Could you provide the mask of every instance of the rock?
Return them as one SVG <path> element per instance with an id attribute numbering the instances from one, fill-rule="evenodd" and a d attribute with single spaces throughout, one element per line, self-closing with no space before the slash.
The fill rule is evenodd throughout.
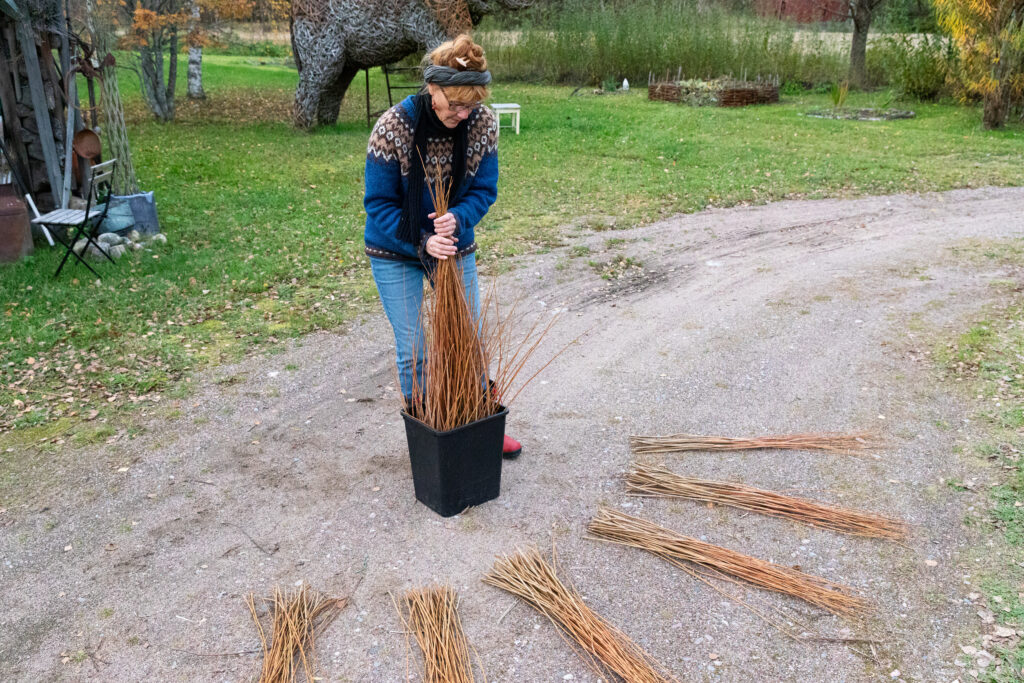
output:
<path id="1" fill-rule="evenodd" d="M 1009 638 L 1015 635 L 1015 630 L 1004 626 L 996 626 L 993 631 L 992 635 L 997 638 Z"/>
<path id="2" fill-rule="evenodd" d="M 167 239 L 165 235 L 161 233 L 157 233 L 152 236 L 151 241 L 156 243 L 165 244 L 167 243 Z"/>
<path id="3" fill-rule="evenodd" d="M 120 258 L 125 255 L 126 251 L 126 246 L 122 244 L 118 244 L 110 247 L 108 250 L 109 255 L 116 260 Z"/>
<path id="4" fill-rule="evenodd" d="M 80 210 L 84 211 L 86 207 L 86 200 L 81 198 L 72 196 L 68 201 L 68 208 L 71 209 Z"/>
<path id="5" fill-rule="evenodd" d="M 127 234 L 127 239 L 134 243 L 134 242 L 138 242 L 141 240 L 141 236 L 138 230 L 133 229 Z"/>
<path id="6" fill-rule="evenodd" d="M 139 251 L 143 249 L 144 245 L 140 242 L 133 242 L 131 246 L 131 248 L 135 251 Z"/>
<path id="7" fill-rule="evenodd" d="M 88 245 L 88 240 L 84 239 L 80 239 L 74 244 L 73 250 L 76 254 L 81 255 L 85 250 Z"/>
<path id="8" fill-rule="evenodd" d="M 107 246 L 119 245 L 123 240 L 120 236 L 115 233 L 103 233 L 97 237 L 97 242 L 102 245 Z"/>

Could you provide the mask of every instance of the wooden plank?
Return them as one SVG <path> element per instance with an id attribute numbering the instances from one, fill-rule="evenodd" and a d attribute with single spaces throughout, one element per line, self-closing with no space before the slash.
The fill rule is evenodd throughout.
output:
<path id="1" fill-rule="evenodd" d="M 0 0 L 0 12 L 2 12 L 6 15 L 15 20 L 22 20 L 23 14 L 19 7 L 15 4 L 13 0 Z"/>
<path id="2" fill-rule="evenodd" d="M 22 50 L 30 85 L 30 93 L 39 137 L 44 154 L 44 163 L 54 204 L 59 206 L 61 201 L 60 191 L 61 187 L 61 179 L 59 165 L 49 113 L 44 94 L 42 76 L 33 32 L 29 22 L 22 21 L 17 23 L 17 34 Z"/>
<path id="3" fill-rule="evenodd" d="M 8 66 L 14 86 L 15 98 L 17 102 L 22 102 L 22 94 L 19 75 L 16 68 L 16 47 L 17 43 L 15 36 L 14 29 L 9 25 L 3 27 L 3 30 L 5 39 L 11 50 L 12 55 L 12 59 Z"/>
<path id="4" fill-rule="evenodd" d="M 67 105 L 67 99 L 60 76 L 57 71 L 55 62 L 53 58 L 53 48 L 48 37 L 45 33 L 41 35 L 41 45 L 42 49 L 41 53 L 44 57 L 41 62 L 52 85 L 55 92 L 55 107 L 60 108 L 62 104 Z"/>
<path id="5" fill-rule="evenodd" d="M 67 101 L 69 102 L 67 108 L 65 143 L 65 154 L 64 175 L 62 189 L 62 207 L 67 208 L 71 195 L 71 185 L 73 165 L 72 163 L 74 126 L 75 122 L 75 108 L 69 103 L 77 100 L 77 80 L 73 75 L 68 80 L 69 91 Z"/>

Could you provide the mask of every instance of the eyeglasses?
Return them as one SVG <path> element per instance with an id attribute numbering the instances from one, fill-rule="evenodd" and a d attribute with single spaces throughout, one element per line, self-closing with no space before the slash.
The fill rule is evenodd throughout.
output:
<path id="1" fill-rule="evenodd" d="M 456 113 L 470 112 L 476 107 L 478 103 L 471 103 L 455 102 L 448 99 L 445 93 L 445 98 L 448 104 L 449 109 Z"/>

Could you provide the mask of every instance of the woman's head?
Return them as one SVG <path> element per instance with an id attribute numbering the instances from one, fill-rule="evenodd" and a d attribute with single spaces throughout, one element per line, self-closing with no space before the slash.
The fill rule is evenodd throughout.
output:
<path id="1" fill-rule="evenodd" d="M 435 78 L 428 78 L 427 88 L 432 98 L 433 108 L 439 119 L 447 126 L 453 128 L 468 117 L 470 112 L 483 100 L 490 95 L 486 84 L 490 79 L 483 48 L 477 44 L 465 33 L 452 40 L 441 44 L 428 54 L 424 61 L 427 66 L 445 67 L 460 72 L 478 72 L 480 76 L 467 74 L 466 77 L 439 76 Z M 480 82 L 480 84 L 446 84 L 446 81 L 455 80 L 463 81 L 468 79 Z"/>

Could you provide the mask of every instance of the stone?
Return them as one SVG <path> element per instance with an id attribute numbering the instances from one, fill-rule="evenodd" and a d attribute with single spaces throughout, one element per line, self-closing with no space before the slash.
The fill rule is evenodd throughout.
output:
<path id="1" fill-rule="evenodd" d="M 119 245 L 123 240 L 120 236 L 115 233 L 103 233 L 97 237 L 97 242 L 102 245 L 107 246 Z"/>
<path id="2" fill-rule="evenodd" d="M 141 236 L 138 230 L 133 229 L 127 234 L 127 239 L 132 242 L 138 242 L 141 240 Z"/>
<path id="3" fill-rule="evenodd" d="M 118 244 L 113 246 L 108 249 L 108 254 L 116 260 L 120 258 L 125 255 L 126 251 L 126 246 L 122 244 Z"/>
<path id="4" fill-rule="evenodd" d="M 80 239 L 74 244 L 73 250 L 76 254 L 81 255 L 85 250 L 88 245 L 88 240 L 84 239 Z"/>
<path id="5" fill-rule="evenodd" d="M 165 235 L 161 233 L 157 233 L 152 236 L 151 241 L 156 242 L 162 244 L 167 244 L 167 239 Z"/>

